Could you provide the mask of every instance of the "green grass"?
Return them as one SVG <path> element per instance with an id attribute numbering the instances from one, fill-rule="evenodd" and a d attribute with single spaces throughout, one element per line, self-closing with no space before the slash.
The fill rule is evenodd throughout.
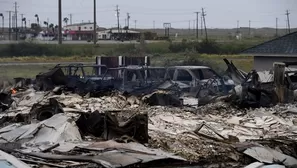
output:
<path id="1" fill-rule="evenodd" d="M 17 63 L 48 63 L 53 62 L 51 63 L 74 62 L 94 62 L 95 60 L 95 56 L 90 56 L 86 57 L 76 56 L 63 57 L 57 56 L 26 56 L 22 57 L 6 57 L 0 58 L 0 62 L 3 63 L 12 63 L 10 62 Z"/>
<path id="2" fill-rule="evenodd" d="M 211 55 L 201 54 L 203 55 L 190 53 L 191 54 L 183 53 L 179 53 L 177 54 L 165 54 L 161 56 L 157 56 L 153 57 L 151 61 L 153 65 L 158 66 L 175 65 L 181 64 L 183 60 L 185 60 L 189 58 L 190 57 L 197 57 L 197 61 L 198 60 L 205 62 L 217 71 L 227 70 L 226 69 L 227 67 L 222 59 L 226 58 L 230 61 L 232 61 L 235 65 L 236 66 L 242 70 L 249 72 L 253 67 L 253 57 L 249 56 L 239 55 Z"/>
<path id="3" fill-rule="evenodd" d="M 164 66 L 169 64 L 178 64 L 189 57 L 189 56 L 193 57 L 197 56 L 197 59 L 204 61 L 211 65 L 213 69 L 217 71 L 221 71 L 226 70 L 226 66 L 222 58 L 226 58 L 231 61 L 239 68 L 247 72 L 251 71 L 253 64 L 253 57 L 244 56 L 240 55 L 210 55 L 188 54 L 184 54 L 165 54 L 161 56 L 152 56 L 151 61 L 152 65 L 157 66 Z M 0 65 L 0 80 L 3 79 L 19 77 L 28 77 L 33 78 L 41 72 L 44 72 L 51 68 L 55 66 L 55 63 L 50 65 L 10 65 L 6 66 Z M 87 57 L 87 59 L 79 59 L 79 57 L 24 57 L 20 58 L 0 58 L 0 62 L 16 62 L 24 63 L 29 62 L 38 62 L 36 63 L 45 62 L 95 62 L 95 58 L 91 57 Z"/>
<path id="4" fill-rule="evenodd" d="M 41 72 L 46 72 L 46 71 L 56 65 L 54 64 L 52 65 L 15 65 L 1 66 L 0 64 L 0 80 L 3 79 L 9 79 L 17 77 L 32 78 L 33 78 L 38 74 Z"/>
<path id="5" fill-rule="evenodd" d="M 137 49 L 140 48 L 140 44 L 129 44 L 125 43 L 111 44 L 97 44 L 96 46 L 88 44 L 64 44 L 60 45 L 54 44 L 45 44 L 23 43 L 18 44 L 0 44 L 0 57 L 26 56 L 43 56 L 41 55 L 50 56 L 58 56 L 62 57 L 71 56 L 90 57 L 96 55 L 115 55 L 123 53 L 128 53 L 133 52 Z M 147 53 L 164 53 L 169 52 L 168 48 L 169 44 L 168 42 L 157 42 L 153 43 L 148 43 L 144 46 Z"/>

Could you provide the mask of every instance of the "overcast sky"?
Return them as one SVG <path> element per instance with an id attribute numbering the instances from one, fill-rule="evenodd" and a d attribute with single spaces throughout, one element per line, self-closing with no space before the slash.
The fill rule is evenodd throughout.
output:
<path id="1" fill-rule="evenodd" d="M 235 28 L 239 19 L 239 27 L 248 27 L 250 19 L 251 21 L 251 27 L 259 28 L 262 27 L 275 27 L 276 22 L 276 18 L 278 18 L 279 27 L 285 28 L 287 19 L 285 14 L 287 9 L 289 12 L 291 28 L 297 28 L 297 0 L 203 0 L 124 0 L 97 0 L 97 22 L 100 27 L 114 27 L 116 24 L 115 10 L 117 5 L 119 5 L 120 11 L 120 19 L 121 25 L 125 25 L 125 19 L 128 11 L 131 17 L 130 26 L 134 28 L 134 20 L 137 20 L 137 28 L 152 28 L 155 20 L 155 28 L 163 28 L 163 22 L 171 22 L 171 27 L 182 28 L 188 28 L 191 19 L 191 28 L 196 17 L 195 12 L 201 12 L 202 6 L 206 12 L 205 18 L 207 27 L 212 28 Z M 24 14 L 28 21 L 33 22 L 37 22 L 33 15 L 38 14 L 41 22 L 46 21 L 48 18 L 50 23 L 57 24 L 58 16 L 58 0 L 17 0 L 19 14 Z M 69 14 L 72 14 L 72 22 L 75 23 L 93 21 L 93 0 L 62 0 L 63 17 L 69 17 Z M 4 13 L 5 17 L 5 25 L 8 25 L 8 10 L 14 10 L 14 4 L 15 0 L 0 0 L 0 13 Z M 200 23 L 200 13 L 199 15 L 199 25 Z"/>

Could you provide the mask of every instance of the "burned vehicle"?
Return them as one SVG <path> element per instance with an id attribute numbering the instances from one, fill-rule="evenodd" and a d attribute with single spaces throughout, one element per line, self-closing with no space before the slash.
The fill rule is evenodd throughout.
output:
<path id="1" fill-rule="evenodd" d="M 185 92 L 192 96 L 202 98 L 208 95 L 222 95 L 226 94 L 231 90 L 233 89 L 235 85 L 233 81 L 225 78 L 216 73 L 215 71 L 208 67 L 204 66 L 176 66 L 172 67 L 169 67 L 165 75 L 165 79 L 167 80 L 171 80 L 171 81 L 179 86 L 183 92 Z"/>
<path id="2" fill-rule="evenodd" d="M 112 85 L 113 85 L 115 89 L 125 92 L 137 94 L 143 94 L 148 93 L 157 88 L 157 86 L 161 84 L 164 80 L 164 76 L 166 71 L 166 69 L 162 67 L 157 67 L 139 66 L 129 65 L 131 66 L 113 68 L 109 68 L 104 75 L 103 80 L 106 81 L 110 81 Z"/>
<path id="3" fill-rule="evenodd" d="M 50 90 L 57 86 L 62 85 L 66 89 L 82 95 L 91 92 L 106 90 L 110 88 L 113 89 L 111 84 L 110 79 L 102 80 L 104 75 L 99 75 L 101 72 L 106 73 L 107 69 L 105 65 L 94 65 L 74 64 L 64 65 L 58 64 L 52 69 L 48 72 L 40 74 L 36 76 L 36 81 L 38 90 Z"/>

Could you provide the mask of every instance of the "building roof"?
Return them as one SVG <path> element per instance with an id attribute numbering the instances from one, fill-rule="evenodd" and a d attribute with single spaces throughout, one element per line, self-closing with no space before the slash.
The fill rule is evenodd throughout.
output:
<path id="1" fill-rule="evenodd" d="M 296 56 L 297 54 L 297 31 L 292 33 L 291 33 L 274 39 L 255 46 L 247 49 L 241 52 L 241 54 L 252 54 L 258 56 L 274 56 L 272 55 L 279 56 L 286 56 L 284 55 L 291 56 Z"/>

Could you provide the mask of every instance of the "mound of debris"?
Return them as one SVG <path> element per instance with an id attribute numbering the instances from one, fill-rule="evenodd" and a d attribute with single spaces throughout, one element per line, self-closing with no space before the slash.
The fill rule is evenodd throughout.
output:
<path id="1" fill-rule="evenodd" d="M 235 88 L 235 92 L 221 96 L 206 96 L 206 92 L 198 93 L 212 99 L 203 106 L 198 106 L 201 99 L 181 92 L 177 84 L 169 81 L 139 87 L 139 82 L 131 89 L 112 89 L 107 81 L 98 80 L 98 81 L 65 76 L 59 68 L 47 73 L 38 75 L 37 80 L 20 79 L 13 85 L 6 86 L 0 94 L 0 154 L 5 161 L 16 167 L 39 167 L 43 166 L 52 167 L 106 167 L 110 168 L 123 167 L 152 167 L 185 166 L 222 167 L 264 167 L 268 166 L 289 167 L 297 166 L 296 138 L 297 134 L 297 104 L 291 103 L 275 105 L 262 83 L 260 89 L 264 90 L 260 96 L 253 90 L 254 86 L 259 86 L 253 76 L 257 76 L 254 72 L 251 78 L 247 76 L 230 64 L 229 69 L 241 88 Z M 278 98 L 283 94 L 276 92 Z M 266 87 L 272 88 L 271 83 Z"/>

